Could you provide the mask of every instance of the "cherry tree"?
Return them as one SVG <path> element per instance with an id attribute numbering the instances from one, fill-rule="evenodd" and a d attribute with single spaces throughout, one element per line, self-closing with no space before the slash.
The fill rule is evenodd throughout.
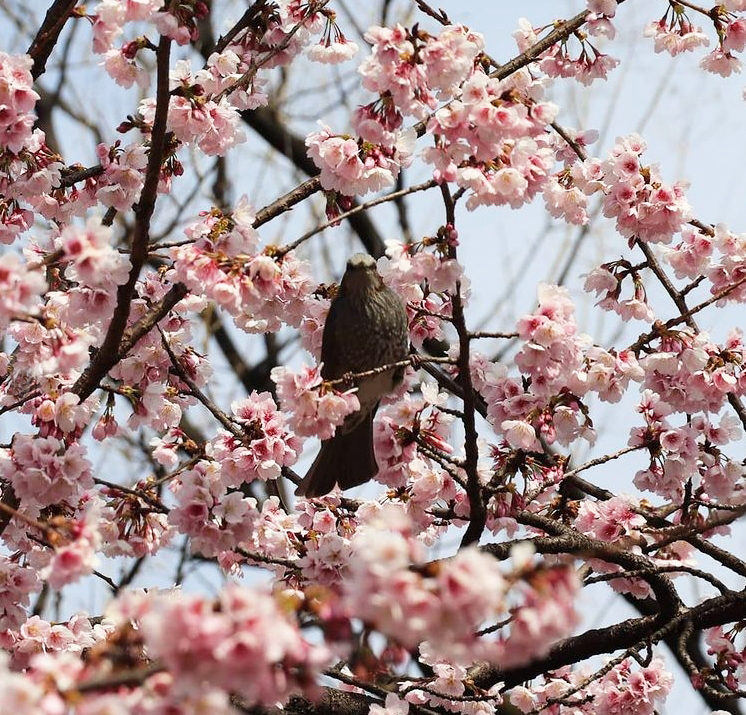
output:
<path id="1" fill-rule="evenodd" d="M 688 689 L 690 707 L 735 714 L 746 691 L 746 563 L 738 536 L 746 506 L 743 447 L 746 348 L 737 316 L 746 298 L 746 238 L 690 204 L 687 183 L 652 161 L 645 138 L 631 129 L 602 152 L 594 126 L 569 126 L 556 87 L 573 85 L 591 103 L 600 85 L 617 71 L 616 37 L 631 6 L 648 13 L 647 51 L 696 57 L 712 83 L 739 71 L 746 42 L 746 0 L 724 0 L 711 8 L 680 0 L 591 0 L 545 26 L 514 16 L 511 57 L 497 60 L 481 30 L 423 0 L 379 5 L 376 24 L 335 0 L 98 0 L 53 0 L 46 9 L 6 0 L 1 22 L 16 35 L 0 55 L 0 458 L 0 623 L 2 712 L 54 715 L 329 712 L 341 715 L 427 713 L 654 713 L 663 707 L 676 679 Z M 374 427 L 379 474 L 361 490 L 307 499 L 293 496 L 320 438 L 328 439 L 358 403 L 352 391 L 322 377 L 319 362 L 324 322 L 345 257 L 362 249 L 375 256 L 381 278 L 406 304 L 411 351 L 402 382 L 379 406 Z M 609 252 L 586 271 L 572 252 L 559 281 L 542 280 L 541 256 L 522 275 L 528 307 L 480 325 L 465 254 L 498 265 L 506 249 L 487 234 L 461 230 L 477 214 L 486 227 L 500 215 L 538 211 L 584 240 L 593 226 L 610 226 Z M 620 326 L 613 340 L 584 331 L 577 309 Z M 592 625 L 586 615 L 598 594 L 613 593 L 623 603 Z M 698 327 L 717 312 L 730 324 L 721 340 Z M 80 611 L 81 594 L 95 587 L 95 612 Z"/>

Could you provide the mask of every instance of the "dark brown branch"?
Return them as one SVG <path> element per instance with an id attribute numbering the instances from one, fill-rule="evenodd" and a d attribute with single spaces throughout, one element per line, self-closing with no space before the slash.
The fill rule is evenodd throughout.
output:
<path id="1" fill-rule="evenodd" d="M 306 198 L 321 190 L 320 179 L 316 176 L 305 181 L 267 206 L 258 211 L 252 227 L 257 228 L 279 215 L 290 210 L 297 204 Z"/>
<path id="2" fill-rule="evenodd" d="M 185 285 L 181 283 L 175 283 L 159 302 L 155 304 L 151 310 L 125 331 L 121 341 L 117 358 L 119 360 L 125 357 L 143 336 L 150 332 L 157 323 L 166 316 L 169 311 L 182 299 L 186 296 L 188 291 Z"/>
<path id="3" fill-rule="evenodd" d="M 520 667 L 502 669 L 489 665 L 480 666 L 471 673 L 475 684 L 482 688 L 488 688 L 500 682 L 509 688 L 565 666 L 579 663 L 591 657 L 660 642 L 670 633 L 678 633 L 690 623 L 696 631 L 741 620 L 746 618 L 746 592 L 731 593 L 714 597 L 681 612 L 670 619 L 661 620 L 660 616 L 645 616 L 624 621 L 605 628 L 593 629 L 561 641 L 554 645 L 545 656 Z"/>
<path id="4" fill-rule="evenodd" d="M 648 557 L 633 553 L 618 545 L 591 538 L 574 530 L 553 519 L 525 511 L 516 516 L 519 523 L 543 530 L 549 534 L 563 537 L 566 541 L 563 549 L 554 553 L 573 553 L 588 557 L 597 558 L 620 566 L 625 569 L 646 571 L 650 574 L 644 579 L 650 586 L 656 597 L 660 611 L 660 615 L 667 618 L 676 613 L 683 605 L 670 579 L 657 573 L 654 564 Z"/>
<path id="5" fill-rule="evenodd" d="M 477 402 L 471 379 L 470 362 L 470 338 L 466 322 L 464 306 L 461 293 L 461 282 L 457 280 L 455 290 L 451 292 L 452 320 L 458 336 L 459 346 L 458 366 L 459 370 L 458 383 L 461 389 L 463 404 L 463 412 L 462 423 L 464 427 L 466 490 L 469 500 L 469 524 L 461 542 L 461 547 L 478 543 L 485 526 L 487 514 L 477 469 L 478 459 L 478 433 L 476 427 L 475 417 Z M 456 227 L 455 202 L 446 184 L 442 184 L 441 189 L 446 211 L 446 225 Z M 457 256 L 456 247 L 451 244 L 448 257 L 455 260 Z"/>
<path id="6" fill-rule="evenodd" d="M 89 167 L 80 169 L 63 169 L 61 173 L 61 177 L 59 185 L 60 188 L 66 188 L 71 186 L 80 181 L 99 176 L 104 172 L 104 168 L 99 165 Z"/>
<path id="7" fill-rule="evenodd" d="M 222 53 L 236 36 L 245 29 L 251 26 L 252 22 L 256 19 L 267 6 L 267 0 L 257 0 L 252 6 L 248 8 L 244 14 L 226 34 L 220 37 L 213 50 L 218 53 Z"/>
<path id="8" fill-rule="evenodd" d="M 72 388 L 73 393 L 80 395 L 81 401 L 87 398 L 96 388 L 101 380 L 120 358 L 120 345 L 126 326 L 137 281 L 141 270 L 147 258 L 151 217 L 154 211 L 157 191 L 164 153 L 166 128 L 169 100 L 168 80 L 171 39 L 162 36 L 157 51 L 157 76 L 156 107 L 145 179 L 140 199 L 134 208 L 135 218 L 134 237 L 130 254 L 131 268 L 127 282 L 119 287 L 117 294 L 117 304 L 104 341 L 91 362 Z"/>
<path id="9" fill-rule="evenodd" d="M 4 531 L 13 516 L 20 506 L 20 499 L 16 494 L 11 484 L 8 482 L 3 488 L 0 512 L 0 534 Z"/>
<path id="10" fill-rule="evenodd" d="M 356 692 L 347 692 L 329 687 L 322 688 L 323 695 L 317 702 L 298 696 L 291 697 L 288 703 L 281 707 L 259 706 L 250 706 L 241 703 L 239 699 L 233 699 L 232 704 L 241 712 L 251 715 L 368 715 L 372 702 L 375 702 L 370 696 Z"/>
<path id="11" fill-rule="evenodd" d="M 47 61 L 60 35 L 78 0 L 55 0 L 49 8 L 39 30 L 27 51 L 33 60 L 32 75 L 36 81 L 45 71 Z"/>

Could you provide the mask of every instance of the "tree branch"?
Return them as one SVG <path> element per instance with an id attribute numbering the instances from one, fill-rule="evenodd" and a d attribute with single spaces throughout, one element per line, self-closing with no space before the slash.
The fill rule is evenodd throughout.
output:
<path id="1" fill-rule="evenodd" d="M 34 79 L 38 79 L 44 72 L 46 68 L 46 63 L 58 39 L 78 0 L 55 0 L 49 8 L 39 30 L 28 49 L 27 52 L 34 61 L 31 72 Z"/>
<path id="2" fill-rule="evenodd" d="M 128 280 L 117 290 L 117 302 L 112 319 L 102 344 L 91 362 L 71 389 L 83 401 L 95 390 L 101 380 L 120 358 L 120 345 L 126 326 L 137 281 L 147 257 L 149 240 L 150 222 L 153 214 L 164 153 L 166 128 L 169 102 L 168 79 L 171 40 L 162 35 L 157 51 L 157 77 L 156 108 L 145 180 L 140 199 L 134 208 L 135 216 L 134 237 L 130 254 L 131 268 Z"/>

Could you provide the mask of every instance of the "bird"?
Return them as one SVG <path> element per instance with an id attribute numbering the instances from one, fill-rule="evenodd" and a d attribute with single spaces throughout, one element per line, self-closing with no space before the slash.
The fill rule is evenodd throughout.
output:
<path id="1" fill-rule="evenodd" d="M 350 383 L 343 388 L 356 387 L 360 409 L 348 415 L 332 437 L 323 441 L 318 455 L 296 491 L 296 495 L 311 498 L 326 495 L 337 484 L 344 490 L 367 482 L 378 473 L 373 441 L 373 419 L 381 398 L 392 392 L 403 379 L 405 367 L 397 366 L 372 376 L 354 378 L 350 374 L 365 372 L 406 359 L 409 353 L 408 319 L 404 304 L 397 294 L 385 285 L 377 270 L 375 258 L 365 253 L 357 253 L 349 258 L 337 295 L 333 299 L 323 328 L 321 352 L 321 375 L 324 380 L 336 380 L 350 376 Z"/>

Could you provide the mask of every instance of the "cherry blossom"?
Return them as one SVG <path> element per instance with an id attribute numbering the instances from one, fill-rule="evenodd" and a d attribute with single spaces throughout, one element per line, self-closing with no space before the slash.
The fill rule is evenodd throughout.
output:
<path id="1" fill-rule="evenodd" d="M 31 140 L 34 118 L 31 112 L 39 96 L 32 88 L 33 81 L 30 70 L 32 66 L 31 58 L 27 56 L 14 56 L 0 51 L 0 105 L 3 109 L 0 113 L 0 149 L 18 154 Z"/>
<path id="2" fill-rule="evenodd" d="M 460 26 L 446 26 L 438 36 L 431 36 L 426 33 L 413 35 L 399 24 L 393 28 L 371 27 L 364 37 L 372 46 L 371 54 L 359 67 L 364 88 L 381 95 L 390 95 L 401 113 L 422 119 L 426 117 L 428 110 L 435 109 L 437 97 L 446 96 L 471 73 L 475 58 L 484 46 L 483 37 Z"/>
<path id="3" fill-rule="evenodd" d="M 272 369 L 272 378 L 277 385 L 278 394 L 284 409 L 291 412 L 290 425 L 297 434 L 304 436 L 316 436 L 323 440 L 332 437 L 336 427 L 340 425 L 346 416 L 360 409 L 360 404 L 353 390 L 339 390 L 325 384 L 321 376 L 320 367 L 311 368 L 305 367 L 296 373 L 283 366 Z"/>
<path id="4" fill-rule="evenodd" d="M 259 590 L 241 588 L 234 584 L 228 584 L 214 601 L 182 593 L 140 594 L 131 596 L 132 603 L 113 608 L 109 614 L 116 627 L 124 628 L 129 619 L 136 616 L 149 658 L 162 662 L 174 676 L 184 676 L 174 680 L 172 688 L 186 695 L 198 694 L 207 682 L 226 691 L 240 694 L 247 702 L 269 704 L 286 699 L 294 689 L 308 682 L 328 660 L 330 654 L 321 646 L 312 645 L 302 637 L 297 624 L 282 608 L 280 600 Z M 247 671 L 252 673 L 252 678 L 246 678 Z"/>
<path id="5" fill-rule="evenodd" d="M 37 314 L 41 304 L 41 297 L 47 287 L 46 281 L 39 265 L 35 266 L 23 263 L 17 254 L 9 252 L 0 256 L 0 327 L 7 327 L 11 320 Z"/>
<path id="6" fill-rule="evenodd" d="M 328 191 L 336 191 L 346 196 L 366 193 L 392 187 L 401 169 L 410 163 L 412 137 L 411 133 L 403 132 L 398 135 L 391 146 L 379 146 L 357 141 L 352 136 L 334 134 L 330 128 L 323 125 L 321 130 L 308 135 L 306 140 L 309 156 L 321 170 L 321 180 L 323 188 Z"/>

